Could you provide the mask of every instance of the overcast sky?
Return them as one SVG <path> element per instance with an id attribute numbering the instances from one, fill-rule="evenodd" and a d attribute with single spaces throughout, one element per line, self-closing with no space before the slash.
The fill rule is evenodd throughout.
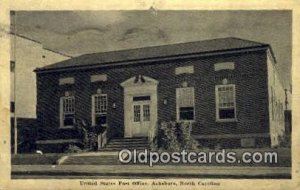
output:
<path id="1" fill-rule="evenodd" d="M 167 44 L 192 41 L 197 41 L 216 38 L 227 37 L 237 37 L 267 43 L 271 45 L 278 61 L 278 67 L 285 84 L 288 86 L 290 82 L 291 64 L 291 25 L 292 15 L 290 11 L 160 11 L 154 12 L 149 10 L 147 11 L 50 11 L 49 12 L 41 11 L 30 12 L 24 11 L 19 11 L 16 16 L 17 33 L 41 42 L 45 47 L 73 56 L 88 53 L 110 51 L 115 50 Z"/>

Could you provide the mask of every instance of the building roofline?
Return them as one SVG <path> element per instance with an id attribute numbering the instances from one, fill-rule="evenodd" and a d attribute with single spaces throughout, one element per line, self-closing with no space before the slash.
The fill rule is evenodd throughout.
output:
<path id="1" fill-rule="evenodd" d="M 267 44 L 262 44 L 264 45 L 254 47 L 240 48 L 236 49 L 222 50 L 206 52 L 202 52 L 190 54 L 185 54 L 168 56 L 160 57 L 147 58 L 143 59 L 131 60 L 112 62 L 105 63 L 103 64 L 95 63 L 88 65 L 81 65 L 71 66 L 59 68 L 45 68 L 47 69 L 40 68 L 36 68 L 33 72 L 40 73 L 44 73 L 57 72 L 75 70 L 84 69 L 103 68 L 115 66 L 121 66 L 137 64 L 142 63 L 157 62 L 167 60 L 181 59 L 185 59 L 199 57 L 213 56 L 216 55 L 228 54 L 253 51 L 264 50 L 265 50 L 271 47 Z"/>
<path id="2" fill-rule="evenodd" d="M 195 41 L 185 42 L 155 46 L 151 46 L 135 48 L 131 49 L 125 49 L 113 51 L 102 52 L 98 52 L 80 55 L 68 60 L 62 61 L 51 65 L 38 68 L 38 70 L 46 70 L 61 69 L 63 68 L 87 66 L 97 64 L 111 64 L 117 62 L 126 62 L 146 59 L 150 59 L 164 57 L 170 57 L 179 55 L 196 54 L 209 52 L 230 50 L 248 48 L 252 48 L 268 46 L 266 43 L 256 42 L 234 37 L 226 37 L 224 38 L 218 38 L 199 41 Z M 134 53 L 132 57 L 130 54 L 136 51 L 146 55 L 140 56 L 135 56 L 138 54 Z M 160 53 L 156 50 L 158 47 L 161 52 L 167 51 L 164 53 Z M 108 56 L 113 56 L 110 58 L 106 57 Z M 186 48 L 191 50 L 185 50 Z M 124 58 L 125 55 L 128 58 Z M 87 58 L 90 61 L 86 61 Z M 180 50 L 177 48 L 181 47 Z M 208 46 L 208 48 L 204 47 Z M 148 54 L 147 52 L 151 52 Z M 228 45 L 225 44 L 228 43 Z"/>
<path id="3" fill-rule="evenodd" d="M 273 51 L 272 47 L 269 45 L 268 44 L 269 48 L 268 48 L 270 52 L 270 54 L 275 64 L 277 64 L 277 60 Z"/>
<path id="4" fill-rule="evenodd" d="M 224 39 L 230 38 L 238 40 L 251 42 L 259 44 L 262 46 L 266 45 L 270 45 L 269 44 L 258 42 L 251 40 L 246 40 L 241 38 L 235 37 L 225 37 L 221 38 L 207 39 L 205 40 L 197 41 L 179 42 L 170 44 L 162 45 L 156 45 L 139 47 L 126 49 L 122 49 L 111 51 L 96 52 L 83 54 L 79 55 L 78 57 L 85 55 L 92 55 L 100 53 L 104 53 L 102 54 L 113 52 L 119 52 L 131 50 L 136 50 L 152 48 L 161 47 L 172 45 L 176 45 L 192 43 L 201 42 L 214 41 Z M 223 51 L 225 50 L 220 50 Z"/>
<path id="5" fill-rule="evenodd" d="M 26 39 L 27 40 L 29 40 L 36 43 L 41 44 L 41 42 L 36 40 L 23 35 L 15 33 L 11 31 L 10 33 L 11 35 Z"/>
<path id="6" fill-rule="evenodd" d="M 47 47 L 44 47 L 44 46 L 41 42 L 26 36 L 12 32 L 9 33 L 12 35 L 14 35 L 21 38 L 37 43 L 43 46 L 41 47 L 45 50 L 47 50 L 57 54 L 59 54 L 66 57 L 73 58 L 73 56 L 68 55 L 54 50 Z"/>
<path id="7" fill-rule="evenodd" d="M 50 51 L 54 53 L 59 54 L 66 57 L 73 58 L 73 56 L 68 55 L 54 50 L 47 47 L 44 47 L 43 45 L 43 49 L 46 50 Z"/>

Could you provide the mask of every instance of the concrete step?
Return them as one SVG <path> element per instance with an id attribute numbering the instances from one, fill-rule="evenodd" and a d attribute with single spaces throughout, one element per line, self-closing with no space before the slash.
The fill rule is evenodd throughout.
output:
<path id="1" fill-rule="evenodd" d="M 147 147 L 150 145 L 148 143 L 144 143 L 134 144 L 135 143 L 129 144 L 118 144 L 110 143 L 105 146 L 107 147 L 126 147 L 124 148 L 129 147 Z"/>
<path id="2" fill-rule="evenodd" d="M 148 139 L 146 138 L 141 138 L 137 139 L 112 139 L 108 142 L 122 143 L 133 142 L 139 143 L 140 142 L 148 142 Z"/>
<path id="3" fill-rule="evenodd" d="M 148 139 L 148 137 L 144 136 L 146 137 L 142 136 L 140 137 L 112 137 L 112 139 L 116 139 L 125 140 L 129 140 L 142 139 Z"/>
<path id="4" fill-rule="evenodd" d="M 127 149 L 131 150 L 136 149 L 141 150 L 150 148 L 149 147 L 148 138 L 146 137 L 137 137 L 133 138 L 116 138 L 110 139 L 110 140 L 102 150 L 103 151 L 119 151 L 123 149 Z"/>
<path id="5" fill-rule="evenodd" d="M 128 145 L 133 144 L 148 144 L 148 141 L 124 141 L 126 142 L 120 141 L 109 141 L 108 144 L 116 144 L 120 145 L 125 144 L 130 144 Z"/>
<path id="6" fill-rule="evenodd" d="M 102 151 L 117 151 L 118 152 L 124 149 L 132 150 L 136 149 L 137 150 L 141 150 L 150 149 L 147 147 L 131 147 L 133 148 L 128 147 L 124 148 L 120 147 L 110 147 L 102 149 Z"/>

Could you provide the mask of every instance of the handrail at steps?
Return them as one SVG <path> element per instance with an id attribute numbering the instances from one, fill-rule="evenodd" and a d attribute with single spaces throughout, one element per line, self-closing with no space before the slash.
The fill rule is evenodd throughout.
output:
<path id="1" fill-rule="evenodd" d="M 82 133 L 82 143 L 84 144 L 85 148 L 91 148 L 94 146 L 90 143 L 94 141 L 90 139 L 94 139 L 97 143 L 97 144 L 95 148 L 96 149 L 100 150 L 101 149 L 106 145 L 108 140 L 107 137 L 107 126 L 90 126 L 89 128 L 84 120 L 78 121 L 76 119 L 75 128 L 81 135 Z M 95 140 L 94 138 L 95 136 Z"/>
<path id="2" fill-rule="evenodd" d="M 148 132 L 148 139 L 149 145 L 153 144 L 157 136 L 158 128 L 158 124 L 156 123 L 157 124 L 153 127 L 150 127 L 150 130 Z"/>
<path id="3" fill-rule="evenodd" d="M 105 145 L 106 145 L 108 140 L 107 137 L 107 128 L 105 128 L 105 129 L 102 133 L 98 134 L 97 138 L 98 142 L 98 150 L 99 150 L 103 149 Z"/>

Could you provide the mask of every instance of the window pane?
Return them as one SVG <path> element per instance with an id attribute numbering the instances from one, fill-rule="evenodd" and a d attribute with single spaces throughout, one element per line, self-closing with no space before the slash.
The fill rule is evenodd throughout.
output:
<path id="1" fill-rule="evenodd" d="M 98 94 L 93 96 L 93 103 L 94 109 L 93 113 L 94 125 L 105 125 L 107 122 L 107 95 L 105 94 Z"/>
<path id="2" fill-rule="evenodd" d="M 73 97 L 64 97 L 63 100 L 63 112 L 66 113 L 71 113 L 75 112 L 75 98 Z"/>
<path id="3" fill-rule="evenodd" d="M 15 112 L 15 102 L 10 102 L 10 112 L 13 113 Z"/>
<path id="4" fill-rule="evenodd" d="M 150 121 L 150 105 L 144 105 L 143 108 L 143 121 Z"/>
<path id="5" fill-rule="evenodd" d="M 10 61 L 10 72 L 15 72 L 15 61 Z"/>
<path id="6" fill-rule="evenodd" d="M 194 88 L 178 88 L 177 91 L 177 103 L 178 107 L 189 107 L 194 105 Z"/>
<path id="7" fill-rule="evenodd" d="M 10 120 L 11 128 L 14 128 L 15 124 L 15 121 L 13 117 L 11 117 Z"/>
<path id="8" fill-rule="evenodd" d="M 235 113 L 235 90 L 234 85 L 225 85 L 220 86 L 217 86 L 217 90 L 216 99 L 218 100 L 218 104 L 216 104 L 217 108 L 216 107 L 218 115 L 217 116 L 218 119 L 232 119 L 236 118 Z"/>
<path id="9" fill-rule="evenodd" d="M 72 126 L 74 125 L 75 111 L 75 99 L 72 95 L 71 97 L 63 97 L 62 99 L 63 103 L 62 101 L 63 119 L 63 126 Z"/>
<path id="10" fill-rule="evenodd" d="M 180 114 L 180 120 L 194 120 L 194 108 L 192 107 L 181 107 L 179 111 L 180 111 L 179 116 Z"/>
<path id="11" fill-rule="evenodd" d="M 107 120 L 107 116 L 106 115 L 102 115 L 101 113 L 101 115 L 97 114 L 95 117 L 95 125 L 102 125 L 106 124 Z"/>
<path id="12" fill-rule="evenodd" d="M 72 98 L 71 101 L 71 106 L 69 107 L 71 107 L 70 111 L 73 112 L 75 112 L 75 98 Z"/>
<path id="13" fill-rule="evenodd" d="M 179 120 L 194 120 L 194 88 L 192 87 L 189 87 L 185 88 L 177 88 L 176 91 L 176 101 L 179 113 L 178 114 Z"/>
<path id="14" fill-rule="evenodd" d="M 219 107 L 222 108 L 229 108 L 234 106 L 234 94 L 233 87 L 219 87 L 218 89 L 218 93 Z"/>
<path id="15" fill-rule="evenodd" d="M 107 113 L 107 96 L 104 94 L 100 95 L 96 95 L 94 98 L 94 105 L 95 113 L 99 114 L 103 114 Z"/>
<path id="16" fill-rule="evenodd" d="M 134 105 L 134 122 L 140 122 L 140 105 Z"/>
<path id="17" fill-rule="evenodd" d="M 228 119 L 232 118 L 231 119 L 235 118 L 235 114 L 234 109 L 219 109 L 219 118 L 222 119 Z"/>
<path id="18" fill-rule="evenodd" d="M 65 114 L 64 117 L 64 126 L 73 126 L 74 122 L 74 114 Z"/>

